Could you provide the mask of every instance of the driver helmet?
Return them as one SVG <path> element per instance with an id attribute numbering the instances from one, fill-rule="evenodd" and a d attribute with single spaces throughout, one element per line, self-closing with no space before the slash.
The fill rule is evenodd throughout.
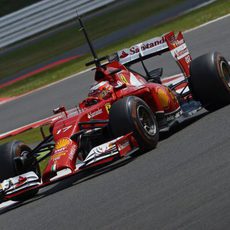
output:
<path id="1" fill-rule="evenodd" d="M 88 96 L 91 97 L 96 97 L 100 99 L 108 99 L 113 93 L 113 86 L 107 81 L 102 81 L 100 82 L 98 84 L 98 82 L 95 84 L 90 88 Z"/>

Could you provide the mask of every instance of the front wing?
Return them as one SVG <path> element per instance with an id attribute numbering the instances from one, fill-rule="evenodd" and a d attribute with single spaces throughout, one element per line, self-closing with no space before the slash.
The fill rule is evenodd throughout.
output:
<path id="1" fill-rule="evenodd" d="M 43 182 L 35 173 L 31 171 L 5 180 L 0 184 L 0 203 L 14 198 L 30 190 L 37 189 L 47 186 L 58 181 L 66 178 L 76 174 L 83 171 L 97 167 L 103 166 L 110 163 L 122 158 L 131 156 L 134 153 L 139 150 L 138 146 L 132 133 L 125 135 L 103 144 L 93 148 L 86 157 L 84 161 L 77 161 L 76 166 L 74 172 L 67 168 L 60 171 L 48 182 L 43 183 Z"/>

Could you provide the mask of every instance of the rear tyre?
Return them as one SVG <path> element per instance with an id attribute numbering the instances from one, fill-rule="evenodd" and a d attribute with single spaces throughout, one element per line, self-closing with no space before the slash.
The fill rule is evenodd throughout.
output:
<path id="1" fill-rule="evenodd" d="M 195 99 L 200 101 L 204 108 L 208 110 L 208 111 L 212 111 L 222 107 L 230 103 L 230 68 L 228 63 L 224 57 L 220 54 L 216 52 L 203 55 L 195 59 L 191 62 L 190 71 L 191 75 L 189 79 L 189 83 L 190 89 Z"/>
<path id="2" fill-rule="evenodd" d="M 129 96 L 115 102 L 112 106 L 110 110 L 109 121 L 109 126 L 115 138 L 126 134 L 130 132 L 133 132 L 136 139 L 140 147 L 140 149 L 146 151 L 155 148 L 158 142 L 159 136 L 159 131 L 157 122 L 155 117 L 153 113 L 147 104 L 141 99 L 137 97 L 133 96 Z"/>
<path id="3" fill-rule="evenodd" d="M 7 143 L 0 146 L 0 182 L 1 182 L 6 179 L 31 171 L 34 171 L 40 178 L 40 170 L 38 165 L 37 164 L 24 167 L 18 168 L 14 160 L 16 158 L 14 157 L 19 157 L 26 153 L 30 152 L 31 150 L 28 146 L 23 143 L 19 141 L 14 141 Z M 22 201 L 28 199 L 32 197 L 37 193 L 39 189 L 33 189 L 16 197 L 11 200 L 19 201 Z M 36 161 L 35 157 L 33 161 Z"/>

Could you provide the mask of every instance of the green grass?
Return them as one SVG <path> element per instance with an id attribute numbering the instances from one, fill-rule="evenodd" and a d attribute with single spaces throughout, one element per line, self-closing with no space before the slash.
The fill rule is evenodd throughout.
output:
<path id="1" fill-rule="evenodd" d="M 83 34 L 79 30 L 78 22 L 75 23 L 59 31 L 54 33 L 48 37 L 41 39 L 35 43 L 27 45 L 0 57 L 0 78 L 4 78 L 13 75 L 19 71 L 50 59 L 82 45 L 85 41 Z M 145 0 L 137 0 L 113 10 L 96 17 L 96 19 L 88 17 L 88 19 L 84 20 L 87 25 L 87 28 L 90 32 L 90 36 L 94 39 L 101 37 L 123 27 L 136 22 L 159 11 L 169 7 L 182 1 L 183 0 L 163 0 L 159 1 Z"/>
<path id="2" fill-rule="evenodd" d="M 107 53 L 112 53 L 117 50 L 127 47 L 129 47 L 132 45 L 150 38 L 161 35 L 170 31 L 178 32 L 179 31 L 184 31 L 200 25 L 209 21 L 225 15 L 230 13 L 230 0 L 218 0 L 218 1 L 206 7 L 202 8 L 170 21 L 162 24 L 149 30 L 145 33 L 133 38 L 127 39 L 114 46 L 114 45 L 110 46 L 103 50 L 100 50 L 99 54 L 101 55 L 105 55 Z"/>
<path id="3" fill-rule="evenodd" d="M 99 55 L 105 55 L 110 54 L 120 49 L 131 46 L 131 45 L 142 41 L 150 38 L 156 36 L 160 35 L 172 30 L 177 31 L 183 31 L 224 15 L 230 13 L 230 0 L 218 0 L 218 1 L 208 6 L 190 13 L 186 15 L 176 19 L 153 28 L 145 33 L 135 37 L 134 38 L 130 37 L 130 38 L 110 46 L 98 51 Z M 5 97 L 19 95 L 34 89 L 48 84 L 85 69 L 84 63 L 90 60 L 90 56 L 86 56 L 79 59 L 61 65 L 52 69 L 45 71 L 30 78 L 19 82 L 5 88 L 0 91 L 0 97 Z"/>
<path id="4" fill-rule="evenodd" d="M 36 145 L 35 143 L 40 143 L 43 139 L 43 138 L 40 132 L 39 128 L 34 128 L 36 129 L 31 129 L 27 131 L 17 135 L 0 140 L 0 145 L 14 140 L 18 140 L 22 141 L 26 144 L 32 147 Z M 48 162 L 49 158 L 49 157 L 39 163 L 41 172 L 43 172 Z M 48 131 L 49 127 L 48 126 L 44 126 L 44 131 L 48 136 Z M 47 150 L 46 152 L 42 152 L 38 158 L 39 159 L 47 153 Z"/>
<path id="5" fill-rule="evenodd" d="M 41 175 L 43 173 L 49 161 L 50 157 L 48 157 L 39 163 Z M 47 153 L 45 152 L 42 154 L 44 155 Z"/>
<path id="6" fill-rule="evenodd" d="M 0 97 L 8 97 L 20 95 L 27 92 L 40 87 L 64 78 L 67 76 L 77 72 L 84 69 L 85 64 L 84 66 L 85 61 L 90 60 L 90 56 L 88 56 L 88 60 L 86 57 L 78 58 L 80 59 L 69 61 L 71 62 L 66 63 L 54 68 L 35 75 L 27 79 L 20 81 L 2 89 L 1 89 L 0 93 Z"/>
<path id="7" fill-rule="evenodd" d="M 19 140 L 24 142 L 25 144 L 29 145 L 33 145 L 42 141 L 43 140 L 42 136 L 40 132 L 40 128 L 34 128 L 36 129 L 31 129 L 20 134 L 14 136 L 8 137 L 4 139 L 0 140 L 0 144 L 1 144 L 15 140 Z M 48 126 L 44 126 L 44 130 L 46 134 L 47 135 L 48 135 L 48 131 L 49 127 Z"/>

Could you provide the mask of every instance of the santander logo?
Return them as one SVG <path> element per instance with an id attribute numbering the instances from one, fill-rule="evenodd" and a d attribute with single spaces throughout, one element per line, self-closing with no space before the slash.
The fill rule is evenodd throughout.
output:
<path id="1" fill-rule="evenodd" d="M 144 51 L 155 47 L 165 43 L 165 37 L 160 38 L 162 39 L 155 39 L 147 41 L 142 43 L 141 48 L 142 51 Z M 130 54 L 132 55 L 140 52 L 140 51 L 139 47 L 135 46 L 134 46 L 130 48 Z"/>
<path id="2" fill-rule="evenodd" d="M 120 58 L 124 58 L 128 56 L 130 54 L 127 53 L 123 50 L 120 56 Z"/>
<path id="3" fill-rule="evenodd" d="M 166 40 L 164 36 L 162 37 L 154 38 L 149 40 L 133 46 L 128 49 L 123 49 L 125 50 L 120 51 L 119 58 L 122 59 L 123 59 L 129 56 L 130 55 L 134 55 L 139 53 L 141 48 L 141 51 L 143 51 L 143 52 L 154 48 L 160 45 L 162 45 L 166 43 Z"/>

